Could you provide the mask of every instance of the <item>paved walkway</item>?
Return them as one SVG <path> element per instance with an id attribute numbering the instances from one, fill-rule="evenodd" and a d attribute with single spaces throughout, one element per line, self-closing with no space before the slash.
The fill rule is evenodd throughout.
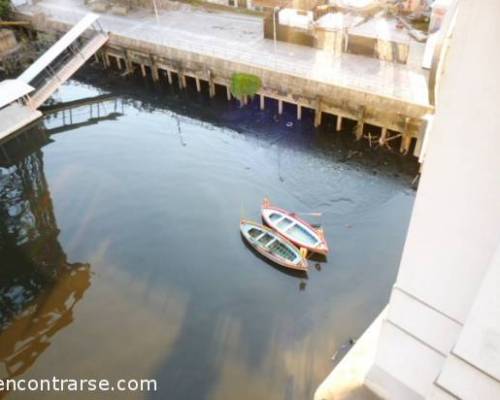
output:
<path id="1" fill-rule="evenodd" d="M 307 79 L 315 80 L 395 99 L 409 103 L 428 106 L 427 84 L 424 74 L 403 65 L 395 64 L 361 56 L 347 54 L 337 57 L 327 52 L 308 47 L 263 39 L 263 22 L 261 18 L 222 12 L 210 12 L 185 6 L 178 10 L 161 11 L 158 22 L 152 13 L 145 10 L 135 11 L 124 17 L 102 13 L 100 21 L 104 29 L 117 34 L 166 46 L 232 60 L 262 68 L 270 69 Z M 36 5 L 20 7 L 20 11 L 27 14 L 42 12 L 55 19 L 68 23 L 76 23 L 88 10 L 81 0 L 41 0 Z"/>

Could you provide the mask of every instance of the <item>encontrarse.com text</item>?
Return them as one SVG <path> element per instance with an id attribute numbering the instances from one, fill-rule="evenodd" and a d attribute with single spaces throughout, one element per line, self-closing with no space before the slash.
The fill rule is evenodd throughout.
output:
<path id="1" fill-rule="evenodd" d="M 37 392 L 43 391 L 48 392 L 107 392 L 114 391 L 123 392 L 130 391 L 134 392 L 157 391 L 157 383 L 155 379 L 119 379 L 115 381 L 111 381 L 107 379 L 69 379 L 53 377 L 45 379 L 0 379 L 0 393 L 4 391 Z"/>

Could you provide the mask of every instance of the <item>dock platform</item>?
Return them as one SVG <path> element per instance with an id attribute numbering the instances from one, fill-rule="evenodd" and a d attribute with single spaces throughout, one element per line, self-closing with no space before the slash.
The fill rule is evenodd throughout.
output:
<path id="1" fill-rule="evenodd" d="M 33 109 L 27 106 L 17 103 L 13 103 L 1 110 L 0 127 L 0 143 L 4 142 L 6 138 L 19 129 L 33 122 L 42 116 L 42 112 Z"/>

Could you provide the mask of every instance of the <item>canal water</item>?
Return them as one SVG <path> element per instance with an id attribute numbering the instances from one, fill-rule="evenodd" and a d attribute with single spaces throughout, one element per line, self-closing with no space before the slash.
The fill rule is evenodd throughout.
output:
<path id="1" fill-rule="evenodd" d="M 278 117 L 276 104 L 268 103 L 264 112 L 254 103 L 241 109 L 236 101 L 228 103 L 222 90 L 211 100 L 191 88 L 183 93 L 171 88 L 154 88 L 131 79 L 126 85 L 115 76 L 92 76 L 92 82 L 69 81 L 54 98 L 57 102 L 108 94 L 100 102 L 54 113 L 4 146 L 0 170 L 0 378 L 59 378 L 157 379 L 158 392 L 120 394 L 111 392 L 106 398 L 190 400 L 211 399 L 309 399 L 335 363 L 331 356 L 345 353 L 349 340 L 357 338 L 386 304 L 396 275 L 414 198 L 410 184 L 416 165 L 354 144 L 348 138 L 333 134 L 328 125 L 316 132 L 312 127 L 312 113 L 305 112 L 303 122 L 297 122 L 291 107 Z M 266 262 L 245 245 L 239 233 L 239 217 L 259 220 L 259 208 L 264 195 L 282 207 L 304 213 L 318 212 L 321 216 L 305 216 L 324 227 L 331 250 L 327 260 L 312 260 L 308 275 L 292 274 Z M 36 399 L 67 398 L 67 393 L 37 393 Z M 70 398 L 96 398 L 94 393 L 73 393 Z M 34 398 L 20 392 L 8 394 L 7 398 Z"/>

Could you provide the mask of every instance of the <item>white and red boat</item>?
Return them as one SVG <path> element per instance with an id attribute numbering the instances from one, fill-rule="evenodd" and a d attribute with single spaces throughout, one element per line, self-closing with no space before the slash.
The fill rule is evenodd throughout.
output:
<path id="1" fill-rule="evenodd" d="M 326 255 L 329 251 L 327 242 L 322 229 L 315 228 L 295 214 L 288 211 L 272 205 L 268 198 L 264 198 L 261 209 L 262 217 L 266 224 L 273 229 L 300 248 L 304 248 L 311 252 Z"/>

